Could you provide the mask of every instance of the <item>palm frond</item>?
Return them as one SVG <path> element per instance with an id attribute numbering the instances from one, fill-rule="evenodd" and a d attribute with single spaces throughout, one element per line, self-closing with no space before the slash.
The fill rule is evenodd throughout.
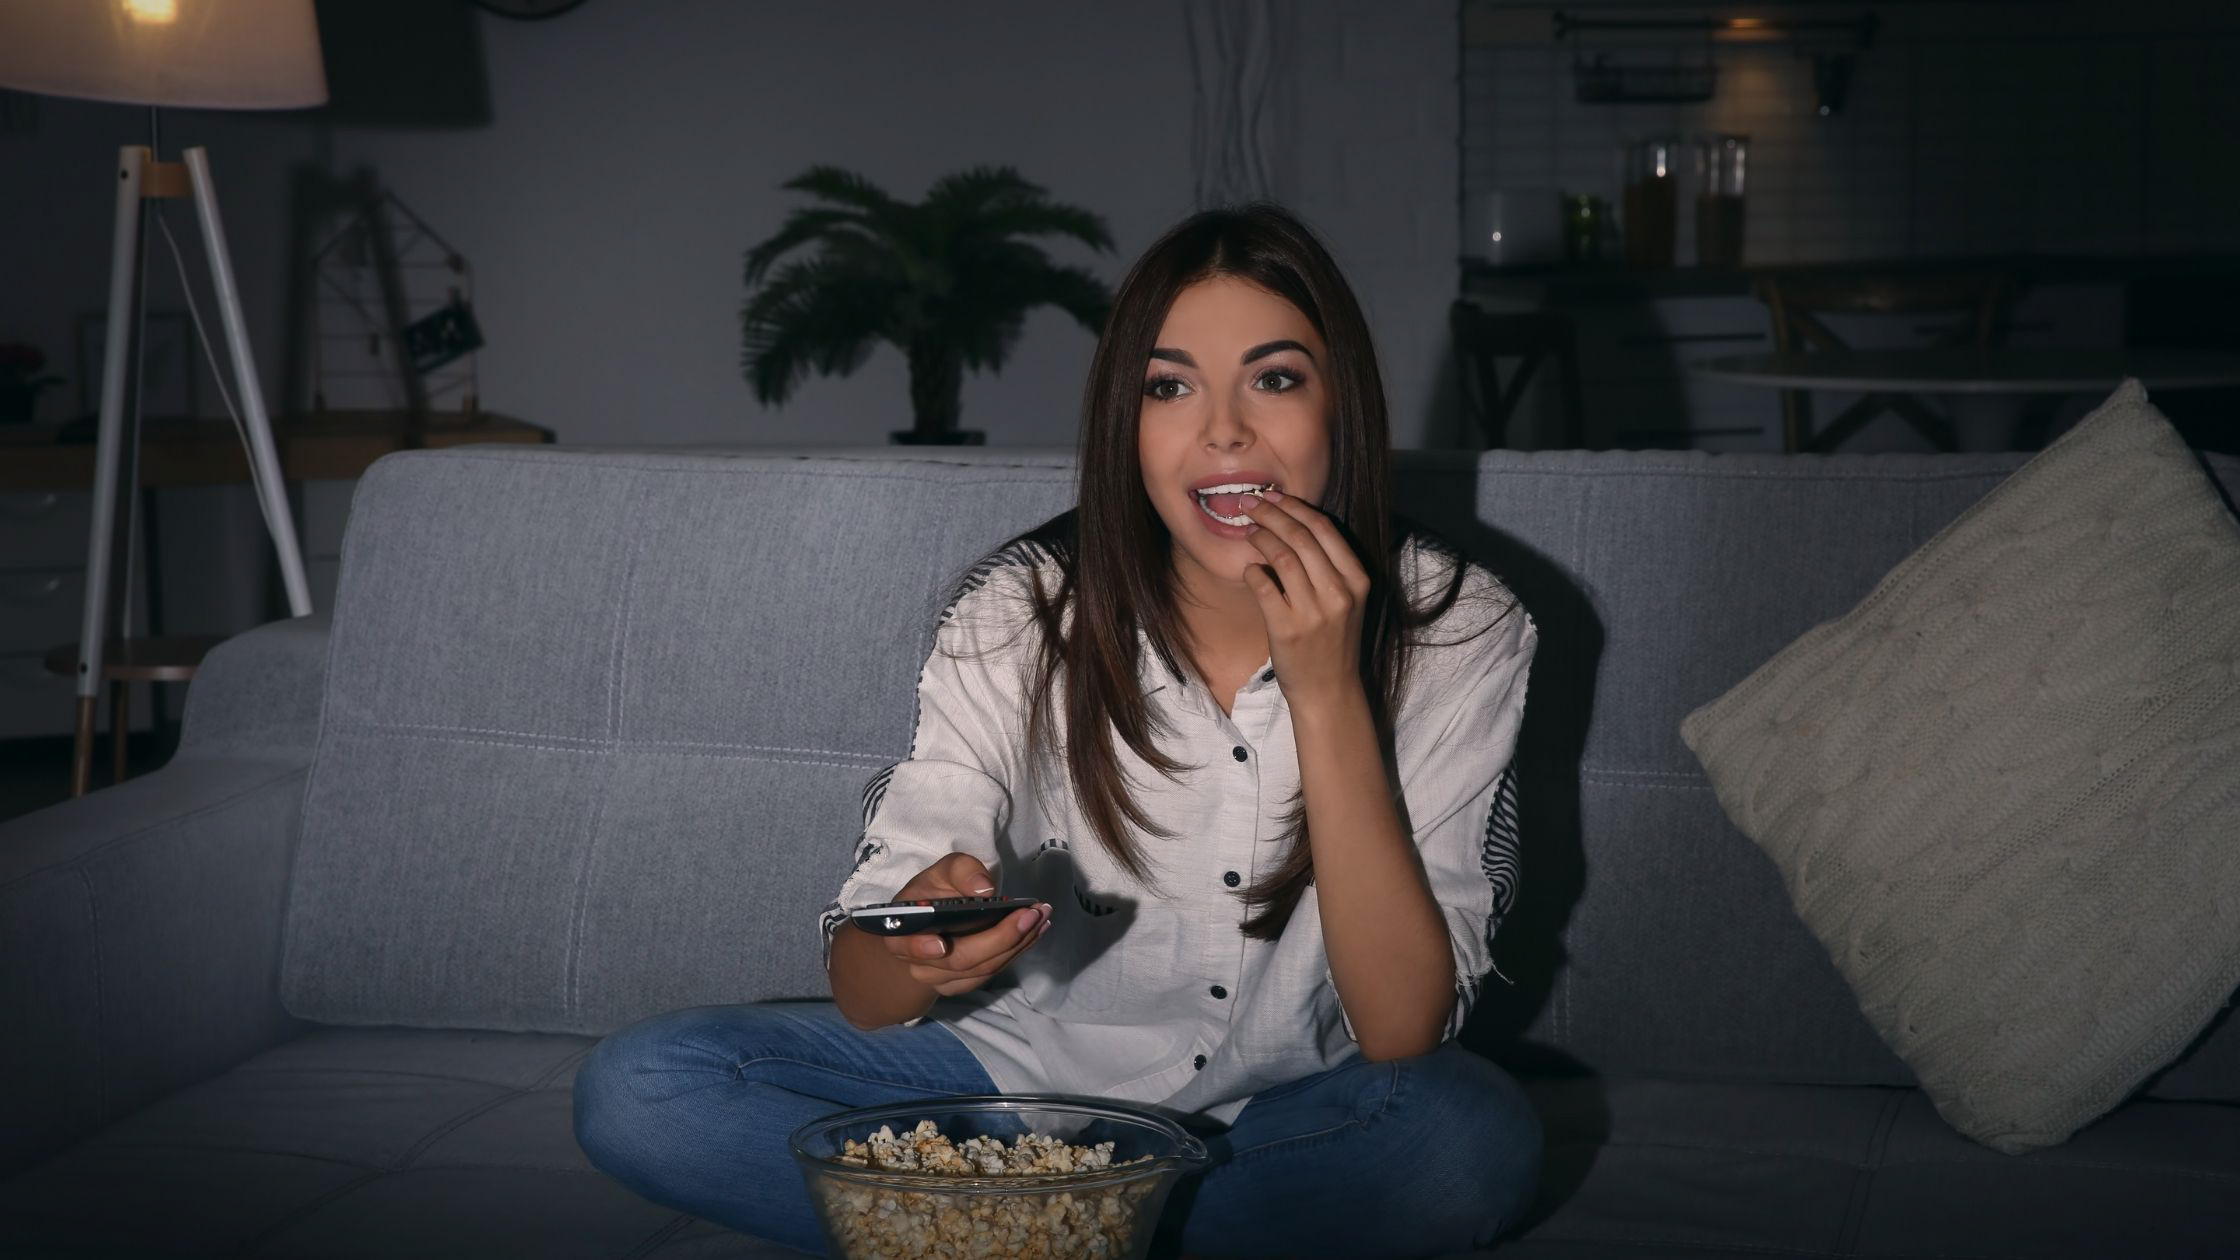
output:
<path id="1" fill-rule="evenodd" d="M 972 221 L 971 230 L 976 237 L 1028 237 L 1059 236 L 1071 238 L 1101 252 L 1110 252 L 1115 246 L 1103 217 L 1081 208 L 1040 200 L 992 206 Z"/>
<path id="2" fill-rule="evenodd" d="M 977 252 L 966 268 L 972 283 L 941 307 L 938 323 L 957 346 L 961 357 L 975 370 L 998 370 L 1009 357 L 1029 311 L 1046 304 L 1060 308 L 1094 333 L 1100 332 L 1110 309 L 1111 292 L 1099 278 L 1082 268 L 1054 265 L 1035 247 L 1019 241 L 992 243 Z"/>
<path id="3" fill-rule="evenodd" d="M 758 284 L 770 266 L 790 250 L 809 244 L 828 244 L 836 240 L 863 241 L 874 239 L 883 230 L 878 223 L 860 211 L 820 208 L 803 208 L 793 212 L 774 235 L 755 247 L 747 254 L 744 277 L 746 286 L 751 289 Z"/>
<path id="4" fill-rule="evenodd" d="M 920 205 L 939 214 L 964 216 L 999 202 L 1040 199 L 1046 195 L 1046 190 L 1026 180 L 1011 166 L 979 166 L 943 177 L 930 187 Z"/>
<path id="5" fill-rule="evenodd" d="M 840 205 L 851 206 L 881 218 L 892 215 L 903 206 L 884 191 L 857 173 L 839 167 L 819 164 L 781 185 L 786 190 L 805 192 Z"/>
<path id="6" fill-rule="evenodd" d="M 757 399 L 766 405 L 780 405 L 812 370 L 823 375 L 844 375 L 859 367 L 879 339 L 890 336 L 893 300 L 897 291 L 888 275 L 842 261 L 819 259 L 791 264 L 779 271 L 742 310 L 742 368 L 755 388 Z"/>

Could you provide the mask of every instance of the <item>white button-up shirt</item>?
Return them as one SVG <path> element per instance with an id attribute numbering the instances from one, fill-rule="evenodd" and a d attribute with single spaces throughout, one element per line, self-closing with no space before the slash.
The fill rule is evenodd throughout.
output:
<path id="1" fill-rule="evenodd" d="M 820 918 L 826 951 L 848 908 L 892 899 L 906 882 L 949 852 L 969 852 L 988 867 L 1002 895 L 1031 895 L 1053 906 L 1051 931 L 978 991 L 938 1000 L 926 1015 L 953 1028 L 1002 1092 L 1086 1093 L 1230 1124 L 1256 1091 L 1336 1066 L 1360 1053 L 1329 973 L 1315 888 L 1308 887 L 1278 941 L 1246 938 L 1240 890 L 1281 859 L 1284 817 L 1300 784 L 1291 714 L 1270 664 L 1254 671 L 1226 714 L 1199 678 L 1174 676 L 1140 635 L 1138 675 L 1151 702 L 1160 748 L 1192 769 L 1170 781 L 1113 741 L 1136 798 L 1173 839 L 1133 836 L 1156 872 L 1152 888 L 1137 883 L 1102 850 L 1057 774 L 1028 765 L 1024 707 L 1039 634 L 1025 608 L 1027 575 L 1039 569 L 1045 590 L 1057 590 L 1058 563 L 1038 546 L 1008 547 L 978 566 L 943 619 L 919 682 L 912 754 L 871 780 L 854 868 Z M 1459 1030 L 1489 969 L 1493 938 L 1515 895 L 1518 867 L 1513 760 L 1537 634 L 1528 614 L 1492 573 L 1469 565 L 1461 600 L 1421 636 L 1395 719 L 1395 751 L 1403 814 L 1448 927 L 1458 990 L 1445 1037 Z M 1395 576 L 1420 602 L 1452 575 L 1452 554 L 1411 539 Z M 1454 644 L 1507 612 L 1490 631 Z"/>

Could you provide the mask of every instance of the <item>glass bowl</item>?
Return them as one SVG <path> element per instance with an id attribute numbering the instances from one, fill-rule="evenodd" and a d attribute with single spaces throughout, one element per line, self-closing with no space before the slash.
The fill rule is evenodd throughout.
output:
<path id="1" fill-rule="evenodd" d="M 1153 1113 L 1097 1099 L 1044 1095 L 935 1097 L 846 1111 L 803 1125 L 788 1138 L 835 1260 L 914 1260 L 919 1257 L 1030 1255 L 1056 1259 L 1145 1260 L 1167 1195 L 1179 1179 L 1208 1165 L 1206 1147 L 1180 1126 Z M 873 1169 L 838 1162 L 847 1140 L 863 1142 L 885 1125 L 901 1138 L 927 1119 L 954 1144 L 980 1136 L 1012 1146 L 1019 1135 L 1030 1133 L 1079 1145 L 1114 1142 L 1110 1167 L 1066 1173 L 976 1175 Z"/>

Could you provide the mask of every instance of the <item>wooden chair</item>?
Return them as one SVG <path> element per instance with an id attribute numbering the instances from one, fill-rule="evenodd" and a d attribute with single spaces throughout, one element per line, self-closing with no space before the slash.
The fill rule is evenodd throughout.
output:
<path id="1" fill-rule="evenodd" d="M 1988 273 L 1910 275 L 1833 272 L 1761 276 L 1755 284 L 1757 295 L 1768 307 L 1776 349 L 1783 354 L 1851 348 L 1818 317 L 1829 313 L 1914 317 L 1934 315 L 1958 316 L 1951 328 L 1933 340 L 1930 348 L 1990 348 L 1999 338 L 2009 286 L 2004 276 Z M 1891 392 L 1867 393 L 1815 434 L 1808 391 L 1782 390 L 1783 451 L 1831 451 L 1885 411 L 1895 412 L 1941 451 L 1958 449 L 1950 423 L 1913 395 Z"/>
<path id="2" fill-rule="evenodd" d="M 1585 444 L 1575 331 L 1569 316 L 1561 312 L 1491 313 L 1468 301 L 1459 299 L 1450 306 L 1450 323 L 1460 377 L 1466 444 L 1473 427 L 1486 450 L 1508 446 L 1508 425 L 1527 387 L 1544 364 L 1554 361 L 1561 408 L 1560 444 L 1575 448 Z M 1500 363 L 1504 358 L 1518 361 L 1505 386 L 1501 378 Z"/>

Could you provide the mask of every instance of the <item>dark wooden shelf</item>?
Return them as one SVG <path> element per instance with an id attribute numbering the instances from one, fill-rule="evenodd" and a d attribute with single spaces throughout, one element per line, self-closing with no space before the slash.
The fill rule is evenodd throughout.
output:
<path id="1" fill-rule="evenodd" d="M 484 443 L 546 443 L 553 440 L 550 430 L 486 411 L 470 417 L 442 415 L 421 422 L 406 412 L 334 411 L 274 421 L 274 443 L 284 479 L 295 481 L 349 479 L 359 476 L 375 460 L 393 451 Z M 143 421 L 140 448 L 140 485 L 151 488 L 247 483 L 248 463 L 232 422 L 228 419 L 151 418 Z M 91 489 L 96 450 L 90 425 L 0 425 L 0 491 L 59 491 Z"/>

